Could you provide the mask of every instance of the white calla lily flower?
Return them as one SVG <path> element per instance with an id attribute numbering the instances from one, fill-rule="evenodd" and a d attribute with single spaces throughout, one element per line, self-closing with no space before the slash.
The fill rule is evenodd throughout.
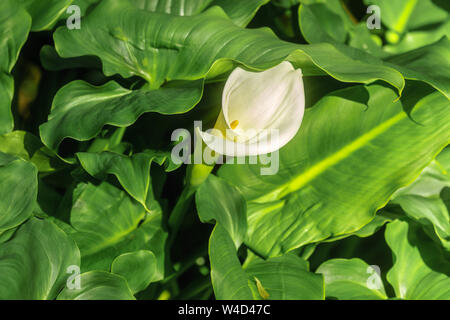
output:
<path id="1" fill-rule="evenodd" d="M 239 157 L 260 155 L 275 152 L 288 143 L 296 134 L 300 127 L 303 117 L 305 105 L 305 99 L 301 69 L 296 71 L 290 62 L 284 62 L 263 72 L 250 72 L 238 67 L 231 74 L 225 85 L 222 101 L 222 110 L 216 123 L 215 130 L 204 132 L 198 130 L 201 137 L 208 147 L 218 153 L 223 155 Z"/>

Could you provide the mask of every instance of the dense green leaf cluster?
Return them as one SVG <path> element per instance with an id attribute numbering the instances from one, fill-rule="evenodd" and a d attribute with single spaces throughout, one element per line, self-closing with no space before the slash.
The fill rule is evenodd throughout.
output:
<path id="1" fill-rule="evenodd" d="M 450 299 L 450 81 L 450 8 L 445 0 L 363 1 L 315 0 L 1 0 L 0 13 L 0 299 Z M 303 72 L 307 109 L 299 132 L 279 153 L 279 171 L 274 175 L 260 175 L 263 164 L 220 164 L 201 185 L 193 187 L 188 183 L 193 169 L 172 160 L 172 132 L 179 127 L 192 131 L 194 121 L 202 119 L 204 126 L 213 126 L 220 110 L 223 85 L 231 71 L 238 66 L 250 71 L 265 71 L 286 60 Z M 365 22 L 372 17 L 366 10 L 369 5 L 377 5 L 381 13 L 381 28 L 370 30 Z M 71 6 L 80 7 L 80 28 L 68 28 L 74 13 Z"/>

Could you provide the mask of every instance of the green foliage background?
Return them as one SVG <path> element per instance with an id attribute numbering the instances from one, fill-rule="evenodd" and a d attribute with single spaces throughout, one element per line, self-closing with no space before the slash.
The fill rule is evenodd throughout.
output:
<path id="1" fill-rule="evenodd" d="M 450 25 L 448 1 L 432 0 L 271 0 L 1 0 L 0 13 L 0 299 L 450 299 L 450 148 Z M 221 106 L 221 94 L 226 77 L 237 65 L 256 72 L 267 69 L 287 60 L 303 71 L 307 111 L 297 136 L 280 151 L 280 171 L 274 176 L 260 176 L 261 165 L 221 165 L 196 189 L 185 187 L 190 169 L 170 161 L 171 132 L 179 127 L 192 130 L 194 119 L 213 126 Z M 368 5 L 380 7 L 382 28 L 370 30 L 366 27 Z M 66 28 L 69 5 L 81 7 L 81 29 Z M 80 289 L 70 287 L 77 282 L 70 266 L 80 266 Z"/>

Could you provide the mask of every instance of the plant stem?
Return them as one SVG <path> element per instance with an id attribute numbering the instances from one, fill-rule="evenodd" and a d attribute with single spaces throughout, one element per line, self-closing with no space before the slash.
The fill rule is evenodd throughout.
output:
<path id="1" fill-rule="evenodd" d="M 176 204 L 170 215 L 168 222 L 170 233 L 168 241 L 169 247 L 171 246 L 180 228 L 185 215 L 190 207 L 196 190 L 196 188 L 188 184 L 184 188 L 179 198 L 178 199 Z"/>

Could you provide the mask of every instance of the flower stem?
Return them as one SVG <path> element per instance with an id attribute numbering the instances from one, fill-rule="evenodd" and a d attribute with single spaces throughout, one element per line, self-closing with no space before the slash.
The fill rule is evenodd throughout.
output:
<path id="1" fill-rule="evenodd" d="M 191 206 L 195 193 L 198 188 L 207 178 L 212 171 L 215 165 L 196 164 L 192 164 L 187 167 L 186 184 L 174 208 L 171 213 L 169 218 L 168 225 L 170 230 L 170 234 L 168 242 L 170 247 L 174 240 L 181 226 L 183 220 L 187 212 Z"/>
<path id="2" fill-rule="evenodd" d="M 215 164 L 219 157 L 219 155 L 214 153 L 211 164 L 196 163 L 188 165 L 186 173 L 186 179 L 184 188 L 175 206 L 170 215 L 168 223 L 170 233 L 168 241 L 169 246 L 171 246 L 177 235 L 185 215 L 191 206 L 195 193 L 202 183 L 208 178 L 215 166 Z M 194 154 L 199 153 L 203 155 L 204 146 L 202 141 L 200 138 L 194 147 Z"/>

